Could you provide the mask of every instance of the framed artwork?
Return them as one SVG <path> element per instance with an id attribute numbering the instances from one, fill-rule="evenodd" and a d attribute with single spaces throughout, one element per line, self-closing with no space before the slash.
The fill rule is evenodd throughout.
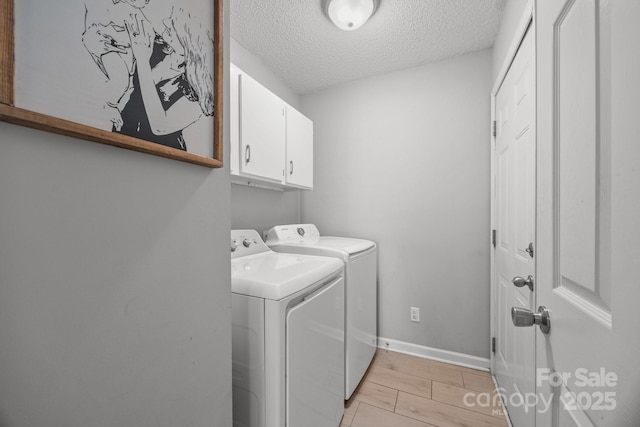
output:
<path id="1" fill-rule="evenodd" d="M 0 120 L 65 135 L 211 167 L 221 167 L 223 155 L 223 0 L 0 0 Z"/>

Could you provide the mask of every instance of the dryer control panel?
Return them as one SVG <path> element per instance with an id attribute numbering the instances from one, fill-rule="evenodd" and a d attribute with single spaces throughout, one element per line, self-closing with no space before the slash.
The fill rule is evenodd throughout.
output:
<path id="1" fill-rule="evenodd" d="M 317 227 L 313 224 L 292 224 L 288 225 L 282 225 L 276 226 L 265 232 L 265 240 L 269 246 L 280 243 L 295 243 L 314 244 L 319 241 L 320 235 Z"/>

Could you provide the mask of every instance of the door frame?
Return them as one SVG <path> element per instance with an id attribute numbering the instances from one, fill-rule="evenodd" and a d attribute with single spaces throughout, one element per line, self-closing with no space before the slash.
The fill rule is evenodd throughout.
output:
<path id="1" fill-rule="evenodd" d="M 535 34 L 535 29 L 534 0 L 528 0 L 521 18 L 515 29 L 514 34 L 491 92 L 491 117 L 490 134 L 491 144 L 490 148 L 491 152 L 491 193 L 490 232 L 491 236 L 490 267 L 490 361 L 491 372 L 495 372 L 495 360 L 492 340 L 496 336 L 498 317 L 497 288 L 496 252 L 493 244 L 492 231 L 497 229 L 497 203 L 496 195 L 497 173 L 497 164 L 495 148 L 496 146 L 496 137 L 493 130 L 496 119 L 496 97 L 501 86 L 504 81 L 512 63 L 528 30 Z M 532 297 L 535 305 L 536 293 L 534 290 Z M 536 49 L 534 37 L 534 50 Z"/>

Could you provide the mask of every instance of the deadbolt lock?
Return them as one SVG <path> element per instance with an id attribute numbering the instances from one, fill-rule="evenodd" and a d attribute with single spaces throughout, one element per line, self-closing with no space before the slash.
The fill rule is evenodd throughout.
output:
<path id="1" fill-rule="evenodd" d="M 517 287 L 522 287 L 526 285 L 533 293 L 534 286 L 534 282 L 533 277 L 534 276 L 530 275 L 525 279 L 519 276 L 517 276 L 512 279 L 512 283 Z"/>

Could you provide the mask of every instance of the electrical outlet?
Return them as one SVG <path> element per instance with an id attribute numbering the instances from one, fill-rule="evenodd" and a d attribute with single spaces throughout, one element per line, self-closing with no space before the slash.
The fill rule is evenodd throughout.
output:
<path id="1" fill-rule="evenodd" d="M 416 307 L 410 307 L 410 320 L 413 322 L 420 322 L 420 309 Z"/>

